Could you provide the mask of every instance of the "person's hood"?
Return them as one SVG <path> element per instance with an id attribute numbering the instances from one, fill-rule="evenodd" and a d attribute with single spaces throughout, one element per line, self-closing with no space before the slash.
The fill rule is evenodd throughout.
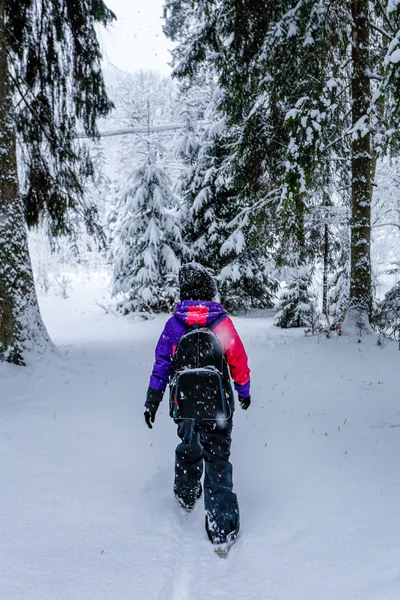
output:
<path id="1" fill-rule="evenodd" d="M 181 323 L 187 326 L 195 325 L 208 326 L 225 313 L 225 312 L 221 304 L 211 301 L 184 300 L 178 304 L 174 312 L 175 318 Z"/>

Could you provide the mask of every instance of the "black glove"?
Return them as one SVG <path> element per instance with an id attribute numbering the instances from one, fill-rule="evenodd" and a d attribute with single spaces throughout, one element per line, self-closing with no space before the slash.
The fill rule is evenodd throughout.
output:
<path id="1" fill-rule="evenodd" d="M 251 403 L 251 398 L 250 396 L 246 397 L 243 397 L 239 395 L 238 398 L 240 406 L 243 410 L 247 410 L 249 407 Z"/>
<path id="2" fill-rule="evenodd" d="M 147 393 L 144 416 L 147 426 L 151 429 L 153 428 L 153 424 L 155 420 L 156 413 L 163 396 L 164 392 L 159 390 L 154 389 L 149 387 Z"/>
<path id="3" fill-rule="evenodd" d="M 150 429 L 154 428 L 152 424 L 154 423 L 157 409 L 153 410 L 146 409 L 144 413 L 145 422 Z"/>

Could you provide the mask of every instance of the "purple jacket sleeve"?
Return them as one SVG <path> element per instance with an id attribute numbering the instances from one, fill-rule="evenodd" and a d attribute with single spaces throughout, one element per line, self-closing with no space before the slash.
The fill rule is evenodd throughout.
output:
<path id="1" fill-rule="evenodd" d="M 170 332 L 170 321 L 168 321 L 159 339 L 155 352 L 155 361 L 150 379 L 149 387 L 159 391 L 164 392 L 169 382 L 169 379 L 172 369 L 173 349 Z"/>

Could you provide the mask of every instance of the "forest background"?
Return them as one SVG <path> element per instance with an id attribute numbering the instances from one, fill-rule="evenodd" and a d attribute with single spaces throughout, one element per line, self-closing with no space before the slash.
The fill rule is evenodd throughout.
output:
<path id="1" fill-rule="evenodd" d="M 400 320 L 399 253 L 400 212 L 398 143 L 400 36 L 400 3 L 359 0 L 350 3 L 317 1 L 277 2 L 266 10 L 263 2 L 166 0 L 164 7 L 164 32 L 172 43 L 173 78 L 148 71 L 128 73 L 109 67 L 104 72 L 107 93 L 114 106 L 99 103 L 94 121 L 82 112 L 76 112 L 75 133 L 67 139 L 71 151 L 68 178 L 59 163 L 47 168 L 55 177 L 46 179 L 34 158 L 52 150 L 42 135 L 35 139 L 35 153 L 27 152 L 26 111 L 29 126 L 49 127 L 60 149 L 58 133 L 65 125 L 59 110 L 37 119 L 37 107 L 44 107 L 40 78 L 28 80 L 28 70 L 11 68 L 11 80 L 20 78 L 26 89 L 15 87 L 13 103 L 27 105 L 16 131 L 19 192 L 25 217 L 31 227 L 30 244 L 36 283 L 46 294 L 51 288 L 65 297 L 74 277 L 90 277 L 96 271 L 110 274 L 116 309 L 123 314 L 170 311 L 178 297 L 176 275 L 181 263 L 194 259 L 208 267 L 218 280 L 221 299 L 230 312 L 277 308 L 276 324 L 282 327 L 307 327 L 310 332 L 339 330 L 363 333 L 374 327 L 382 334 L 398 338 Z M 2 334 L 2 355 L 20 361 L 26 349 L 47 336 L 32 329 L 34 300 L 29 299 L 29 317 L 15 327 L 18 350 Z M 26 249 L 21 238 L 19 268 L 26 273 Z M 23 63 L 26 40 L 11 50 Z M 96 19 L 104 24 L 113 20 L 111 14 L 101 13 Z M 97 126 L 102 136 L 88 143 L 85 138 L 96 136 Z M 53 204 L 47 201 L 53 192 L 57 188 Z"/>

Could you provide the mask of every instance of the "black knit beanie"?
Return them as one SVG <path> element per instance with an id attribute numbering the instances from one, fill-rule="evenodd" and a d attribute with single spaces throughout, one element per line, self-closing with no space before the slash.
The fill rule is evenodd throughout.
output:
<path id="1" fill-rule="evenodd" d="M 217 288 L 215 280 L 213 278 L 203 266 L 198 263 L 192 262 L 182 266 L 179 272 L 180 300 L 203 300 L 210 301 L 214 299 L 217 293 Z"/>

